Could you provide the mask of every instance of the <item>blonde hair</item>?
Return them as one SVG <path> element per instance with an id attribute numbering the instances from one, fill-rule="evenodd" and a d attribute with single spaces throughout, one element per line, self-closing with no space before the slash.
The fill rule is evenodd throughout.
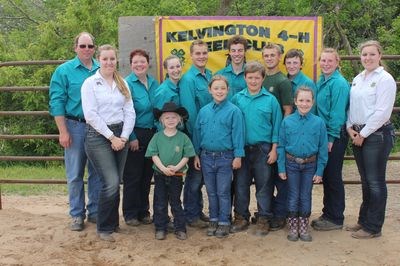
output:
<path id="1" fill-rule="evenodd" d="M 340 57 L 336 49 L 335 48 L 327 47 L 328 48 L 323 48 L 322 52 L 321 53 L 321 54 L 325 53 L 329 53 L 334 54 L 335 57 L 339 65 L 340 61 Z M 321 57 L 320 55 L 319 60 Z"/>
<path id="2" fill-rule="evenodd" d="M 209 83 L 208 87 L 211 88 L 213 83 L 218 80 L 220 80 L 224 81 L 226 85 L 228 88 L 229 90 L 229 86 L 228 81 L 223 75 L 218 74 L 214 76 L 213 76 L 210 82 Z"/>
<path id="3" fill-rule="evenodd" d="M 382 55 L 383 53 L 383 49 L 381 45 L 378 41 L 374 40 L 369 40 L 367 41 L 366 41 L 360 44 L 360 53 L 362 53 L 362 50 L 366 47 L 371 46 L 375 46 L 377 49 L 379 54 Z M 380 65 L 382 66 L 382 63 L 380 59 L 379 64 Z"/>
<path id="4" fill-rule="evenodd" d="M 121 75 L 119 74 L 117 70 L 114 70 L 113 77 L 116 83 L 119 90 L 125 97 L 125 98 L 130 99 L 131 97 L 130 91 L 128 87 L 126 85 L 125 81 Z M 98 46 L 97 55 L 98 60 L 100 56 L 103 51 L 110 51 L 110 50 L 115 52 L 115 56 L 117 53 L 117 52 L 116 48 L 111 45 L 107 44 Z"/>

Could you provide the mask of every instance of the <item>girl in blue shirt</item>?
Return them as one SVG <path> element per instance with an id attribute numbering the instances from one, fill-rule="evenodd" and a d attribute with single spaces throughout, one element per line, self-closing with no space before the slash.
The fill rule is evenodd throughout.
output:
<path id="1" fill-rule="evenodd" d="M 287 237 L 289 241 L 297 241 L 299 237 L 304 241 L 311 241 L 312 239 L 308 231 L 309 217 L 311 213 L 311 199 L 313 182 L 317 183 L 321 183 L 323 173 L 328 157 L 328 145 L 327 133 L 324 121 L 320 117 L 313 115 L 310 111 L 314 103 L 314 95 L 312 90 L 308 87 L 302 86 L 296 91 L 294 100 L 297 110 L 282 121 L 279 137 L 278 154 L 278 165 L 279 175 L 281 179 L 288 180 L 288 195 L 287 199 L 288 211 L 288 219 L 289 233 Z"/>

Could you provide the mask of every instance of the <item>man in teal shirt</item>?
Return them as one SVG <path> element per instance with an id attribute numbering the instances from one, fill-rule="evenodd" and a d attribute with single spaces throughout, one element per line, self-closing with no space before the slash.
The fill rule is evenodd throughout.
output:
<path id="1" fill-rule="evenodd" d="M 208 85 L 212 75 L 210 70 L 206 69 L 206 65 L 208 60 L 208 47 L 206 43 L 201 40 L 192 41 L 190 48 L 190 53 L 193 65 L 191 67 L 182 77 L 180 81 L 180 100 L 181 106 L 187 110 L 189 115 L 186 125 L 187 133 L 192 140 L 193 131 L 198 112 L 205 105 L 212 101 L 212 98 L 208 90 Z M 204 228 L 209 224 L 202 220 L 207 220 L 202 212 L 203 204 L 201 189 L 203 183 L 203 179 L 200 171 L 195 169 L 193 165 L 193 161 L 192 158 L 189 162 L 189 168 L 185 182 L 184 189 L 184 198 L 183 202 L 186 219 L 189 225 L 192 226 Z"/>
<path id="2" fill-rule="evenodd" d="M 228 81 L 229 86 L 229 90 L 228 99 L 230 99 L 237 93 L 242 90 L 246 88 L 246 83 L 244 77 L 245 55 L 247 48 L 248 44 L 246 39 L 242 36 L 236 35 L 229 39 L 227 43 L 227 46 L 229 53 L 230 64 L 216 73 L 224 76 Z"/>
<path id="3" fill-rule="evenodd" d="M 98 195 L 101 188 L 100 178 L 96 173 L 94 167 L 88 161 L 88 204 L 85 205 L 84 181 L 83 180 L 87 158 L 84 148 L 85 129 L 86 125 L 81 104 L 81 86 L 85 79 L 89 77 L 95 73 L 99 67 L 98 62 L 93 59 L 95 50 L 94 39 L 92 35 L 86 32 L 81 32 L 75 39 L 74 45 L 76 54 L 75 58 L 57 67 L 51 79 L 49 94 L 50 102 L 49 100 L 50 114 L 54 117 L 59 133 L 59 142 L 64 149 L 65 166 L 68 185 L 70 212 L 72 219 L 70 227 L 71 231 L 79 231 L 83 230 L 86 213 L 86 207 L 88 212 L 88 221 L 96 223 L 97 217 Z"/>

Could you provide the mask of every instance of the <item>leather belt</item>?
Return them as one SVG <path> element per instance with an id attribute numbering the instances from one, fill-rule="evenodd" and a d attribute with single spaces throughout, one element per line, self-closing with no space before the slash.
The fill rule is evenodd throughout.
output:
<path id="1" fill-rule="evenodd" d="M 66 115 L 65 118 L 76 121 L 84 123 L 86 123 L 86 120 L 83 118 L 81 118 L 73 116 Z"/>
<path id="2" fill-rule="evenodd" d="M 313 162 L 315 162 L 317 157 L 316 155 L 312 155 L 312 156 L 306 158 L 302 158 L 296 157 L 288 153 L 286 153 L 286 158 L 299 164 L 303 164 Z"/>
<path id="3" fill-rule="evenodd" d="M 352 129 L 359 133 L 360 133 L 360 132 L 365 126 L 365 124 L 360 125 L 356 124 L 353 124 L 352 127 Z M 381 130 L 385 127 L 391 125 L 391 121 L 389 120 L 383 124 L 381 128 L 380 128 L 375 131 L 379 131 Z"/>

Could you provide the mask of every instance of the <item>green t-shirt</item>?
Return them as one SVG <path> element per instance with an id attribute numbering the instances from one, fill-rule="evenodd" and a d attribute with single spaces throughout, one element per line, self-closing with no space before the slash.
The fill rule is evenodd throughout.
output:
<path id="1" fill-rule="evenodd" d="M 183 157 L 194 157 L 195 153 L 193 145 L 187 135 L 179 131 L 175 135 L 170 137 L 165 135 L 163 131 L 159 131 L 152 138 L 148 146 L 145 156 L 150 157 L 157 155 L 160 159 L 164 166 L 173 165 L 177 165 L 181 161 Z M 155 164 L 153 164 L 153 169 L 161 174 L 163 172 L 157 168 Z M 188 169 L 186 164 L 184 167 L 179 170 L 179 172 L 184 172 Z"/>
<path id="2" fill-rule="evenodd" d="M 283 109 L 282 106 L 286 105 L 290 105 L 290 107 L 293 103 L 292 86 L 290 80 L 281 72 L 268 76 L 267 74 L 263 82 L 263 87 L 268 91 L 274 95 L 277 99 L 281 107 L 283 113 Z"/>

